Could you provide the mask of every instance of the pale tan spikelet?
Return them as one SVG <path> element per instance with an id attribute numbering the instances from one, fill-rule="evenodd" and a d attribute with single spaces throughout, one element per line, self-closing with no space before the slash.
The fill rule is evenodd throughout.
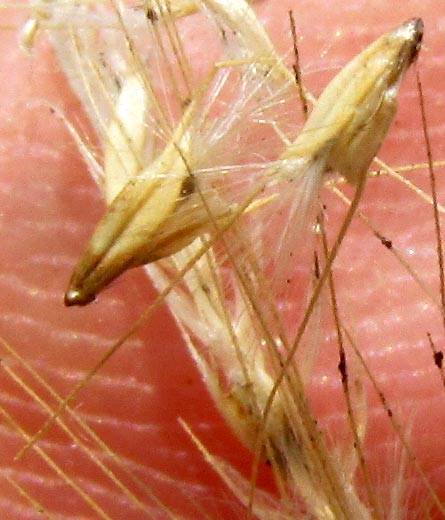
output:
<path id="1" fill-rule="evenodd" d="M 212 197 L 207 192 L 205 204 L 200 199 L 206 186 L 194 173 L 204 162 L 195 152 L 203 145 L 197 141 L 201 138 L 208 148 L 204 153 L 201 148 L 198 152 L 208 158 L 214 151 L 204 132 L 196 127 L 196 119 L 203 118 L 208 84 L 213 80 L 211 76 L 186 108 L 182 120 L 165 149 L 153 164 L 144 164 L 143 150 L 145 135 L 145 120 L 136 119 L 151 109 L 148 96 L 142 97 L 143 78 L 133 74 L 122 80 L 123 84 L 109 125 L 106 131 L 104 173 L 106 195 L 110 205 L 73 275 L 65 300 L 68 305 L 85 304 L 91 301 L 99 291 L 126 269 L 145 264 L 169 255 L 182 248 L 211 227 L 212 221 L 228 220 L 234 209 L 232 201 L 225 201 L 216 194 Z M 238 61 L 221 64 L 219 68 L 246 67 L 245 76 L 261 78 L 263 73 L 259 66 L 266 66 L 274 83 L 286 85 L 289 79 L 282 71 L 284 67 L 257 21 L 250 29 L 255 33 L 255 41 L 265 39 L 264 47 L 268 49 L 266 59 L 255 46 L 246 49 L 243 42 L 252 41 L 252 35 L 245 35 L 237 28 L 241 41 Z M 225 22 L 236 29 L 244 20 L 246 13 L 254 20 L 254 14 L 247 5 L 240 1 L 238 7 Z M 126 111 L 120 117 L 121 108 L 138 99 L 141 104 L 139 112 Z M 221 142 L 233 122 L 227 124 L 217 141 Z M 216 6 L 219 16 L 223 12 L 221 5 L 208 5 L 211 10 Z M 127 156 L 132 154 L 134 159 L 127 161 Z M 131 133 L 125 130 L 131 126 Z M 218 73 L 217 67 L 212 74 Z"/>
<path id="2" fill-rule="evenodd" d="M 345 176 L 350 183 L 357 184 L 360 178 L 364 176 L 377 153 L 393 120 L 397 104 L 397 93 L 405 71 L 417 57 L 423 33 L 423 22 L 419 19 L 413 19 L 381 37 L 345 66 L 323 92 L 294 146 L 285 152 L 287 158 L 294 154 L 305 156 L 317 147 L 323 149 L 328 143 L 332 143 L 327 162 L 329 167 Z"/>

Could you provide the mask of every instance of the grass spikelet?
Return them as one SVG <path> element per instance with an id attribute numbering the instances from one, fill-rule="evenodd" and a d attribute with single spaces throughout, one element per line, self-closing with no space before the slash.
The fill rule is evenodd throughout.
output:
<path id="1" fill-rule="evenodd" d="M 412 44 L 408 50 L 372 64 L 383 69 L 373 78 L 356 70 L 321 96 L 315 109 L 310 105 L 348 60 L 408 16 L 424 16 L 430 32 L 428 12 L 410 12 L 411 3 L 365 34 L 357 33 L 356 49 L 336 61 L 340 43 L 351 40 L 338 29 L 324 34 L 323 44 L 309 24 L 315 13 L 294 11 L 292 31 L 286 6 L 272 2 L 252 7 L 242 1 L 204 0 L 197 2 L 146 2 L 33 2 L 22 11 L 5 10 L 4 32 L 16 42 L 18 26 L 22 26 L 20 59 L 31 61 L 30 72 L 18 81 L 27 107 L 16 106 L 24 125 L 13 142 L 5 117 L 6 166 L 20 181 L 13 200 L 4 182 L 5 210 L 12 225 L 4 241 L 16 244 L 16 251 L 4 260 L 2 329 L 2 388 L 4 505 L 9 517 L 162 518 L 361 519 L 440 518 L 445 517 L 440 469 L 445 447 L 439 435 L 443 424 L 443 271 L 440 235 L 443 198 L 440 182 L 439 109 L 431 110 L 432 63 L 427 50 L 418 65 L 419 89 L 411 73 L 402 89 L 395 129 L 369 177 L 365 173 L 392 119 L 395 93 L 420 44 L 418 21 L 394 31 L 385 49 L 403 33 Z M 61 303 L 70 268 L 93 233 L 93 239 L 77 267 L 66 296 L 66 303 L 89 306 L 66 310 Z M 262 19 L 281 20 L 281 38 L 266 34 Z M 48 213 L 54 213 L 54 244 L 46 241 Z M 32 226 L 35 237 L 26 243 L 16 238 Z M 85 165 L 94 182 L 78 185 L 77 172 L 85 180 Z M 126 269 L 147 263 L 148 281 L 140 271 Z M 44 175 L 50 175 L 51 190 L 42 190 Z M 415 150 L 413 141 L 427 144 L 427 152 Z M 309 118 L 306 122 L 302 100 L 309 100 Z M 332 171 L 342 174 L 355 188 L 345 185 Z M 63 225 L 58 217 L 62 207 L 68 212 Z M 421 104 L 417 117 L 406 111 Z M 338 21 L 348 7 L 339 5 Z M 368 78 L 372 85 L 357 94 Z M 97 185 L 106 203 L 101 207 Z"/>

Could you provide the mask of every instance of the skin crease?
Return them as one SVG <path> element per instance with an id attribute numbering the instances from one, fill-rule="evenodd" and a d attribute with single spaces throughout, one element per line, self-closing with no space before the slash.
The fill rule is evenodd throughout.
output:
<path id="1" fill-rule="evenodd" d="M 0 335 L 60 393 L 65 396 L 157 296 L 141 269 L 124 274 L 89 307 L 65 309 L 61 300 L 72 268 L 103 208 L 102 201 L 62 123 L 42 103 L 49 100 L 86 124 L 45 42 L 40 40 L 31 59 L 18 50 L 15 31 L 5 29 L 0 42 L 2 84 L 0 134 L 0 196 L 2 249 L 0 257 Z M 130 468 L 170 508 L 187 518 L 241 518 L 243 511 L 192 444 L 176 419 L 181 416 L 209 449 L 249 475 L 250 456 L 229 431 L 212 404 L 168 311 L 162 307 L 114 356 L 79 395 L 73 406 L 121 459 L 116 464 L 65 414 L 66 422 L 150 509 L 154 518 L 165 518 L 120 468 Z M 445 394 L 428 346 L 426 332 L 430 332 L 438 348 L 442 348 L 443 334 L 439 312 L 395 259 L 361 224 L 354 224 L 335 267 L 342 316 L 354 333 L 397 419 L 410 427 L 410 443 L 436 491 L 444 488 L 445 422 Z M 308 87 L 318 94 L 336 70 L 373 39 L 410 17 L 421 16 L 427 28 L 418 67 L 423 82 L 434 158 L 445 159 L 442 127 L 445 115 L 440 87 L 444 71 L 441 59 L 444 24 L 439 15 L 440 2 L 397 1 L 339 2 L 329 11 L 321 1 L 290 3 L 277 0 L 261 2 L 256 8 L 280 51 L 286 51 L 290 45 L 287 11 L 292 6 L 297 23 L 303 72 Z M 38 508 L 22 497 L 6 478 L 12 478 L 56 518 L 98 518 L 102 517 L 32 450 L 19 463 L 12 460 L 24 440 L 2 413 L 0 425 L 0 516 L 11 519 L 39 518 Z M 361 208 L 422 275 L 427 285 L 438 295 L 437 269 L 431 208 L 394 180 L 381 178 L 369 181 Z M 39 445 L 113 518 L 141 519 L 150 517 L 104 475 L 59 427 L 53 426 Z M 403 87 L 397 120 L 380 156 L 393 166 L 426 161 L 414 74 L 411 70 Z M 311 395 L 320 424 L 330 432 L 341 431 L 340 416 L 344 407 L 341 386 L 336 368 L 338 362 L 335 338 L 329 327 L 321 361 L 316 367 Z M 375 393 L 371 391 L 366 456 L 381 497 L 385 497 L 397 469 L 395 436 Z M 1 353 L 0 404 L 27 432 L 35 432 L 48 416 L 14 381 L 7 370 L 13 370 L 54 407 L 54 401 L 2 347 Z M 406 480 L 410 518 L 423 517 L 426 491 L 411 465 Z M 325 190 L 322 197 L 329 210 L 329 233 L 333 235 L 345 208 Z M 17 27 L 24 15 L 5 13 L 1 26 Z M 428 185 L 426 171 L 412 173 L 409 178 L 426 189 Z M 271 477 L 263 467 L 260 484 L 270 486 Z M 197 59 L 203 54 L 200 40 L 195 37 Z"/>

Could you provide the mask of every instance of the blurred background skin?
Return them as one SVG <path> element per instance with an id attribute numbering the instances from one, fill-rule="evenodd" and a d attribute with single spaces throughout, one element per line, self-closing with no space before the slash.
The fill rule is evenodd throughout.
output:
<path id="1" fill-rule="evenodd" d="M 0 39 L 2 94 L 0 98 L 0 228 L 2 245 L 0 255 L 0 335 L 64 396 L 105 353 L 112 343 L 126 331 L 156 295 L 141 268 L 125 274 L 87 308 L 63 308 L 63 294 L 73 266 L 104 206 L 99 195 L 62 123 L 42 103 L 48 100 L 64 109 L 82 125 L 87 125 L 42 36 L 31 58 L 18 49 L 18 35 L 5 28 Z M 250 455 L 231 434 L 214 408 L 169 313 L 163 307 L 114 356 L 79 395 L 73 406 L 120 458 L 119 463 L 103 458 L 144 502 L 150 503 L 119 469 L 121 463 L 149 485 L 170 508 L 191 518 L 201 518 L 196 506 L 213 518 L 236 518 L 242 510 L 191 443 L 176 419 L 181 416 L 210 450 L 248 474 Z M 409 422 L 414 450 L 437 490 L 444 489 L 445 427 L 445 394 L 427 346 L 426 331 L 431 332 L 441 348 L 443 334 L 437 314 L 398 264 L 376 240 L 363 241 L 360 226 L 355 226 L 338 261 L 337 282 L 348 320 L 361 335 L 361 346 L 395 412 Z M 308 86 L 318 94 L 338 68 L 379 35 L 408 18 L 421 15 L 427 28 L 418 70 L 422 74 L 435 159 L 445 158 L 443 139 L 444 97 L 441 91 L 444 75 L 443 54 L 444 20 L 439 1 L 358 1 L 336 2 L 334 9 L 321 0 L 292 2 L 277 0 L 259 2 L 256 9 L 280 51 L 289 50 L 288 9 L 293 8 L 299 34 L 302 66 Z M 41 517 L 6 479 L 11 477 L 58 518 L 96 518 L 101 517 L 32 450 L 17 464 L 11 460 L 24 442 L 10 422 L 15 419 L 26 432 L 35 432 L 47 417 L 39 405 L 20 388 L 7 371 L 20 375 L 36 392 L 42 390 L 4 348 L 0 348 L 0 406 L 11 415 L 0 414 L 0 517 L 13 520 Z M 430 209 L 393 180 L 381 179 L 369 182 L 362 207 L 422 271 L 431 287 L 437 288 L 437 271 Z M 104 475 L 58 427 L 53 427 L 39 444 L 113 518 L 143 519 L 148 517 Z M 413 71 L 404 84 L 397 121 L 381 156 L 392 165 L 426 161 Z M 376 397 L 372 394 L 366 458 L 383 493 L 389 490 L 395 458 L 394 437 Z M 334 431 L 342 405 L 341 387 L 336 371 L 335 340 L 316 373 L 312 396 L 323 425 Z M 423 491 L 412 468 L 407 479 L 413 518 L 417 514 Z M 332 196 L 324 195 L 333 228 L 343 208 Z M 0 11 L 2 27 L 18 25 L 25 16 Z M 195 33 L 196 59 L 204 59 L 203 43 Z M 82 433 L 81 439 L 98 454 L 104 452 Z M 410 177 L 426 187 L 425 173 Z M 270 478 L 266 469 L 260 480 L 266 487 Z M 68 424 L 79 434 L 79 428 L 67 417 Z"/>

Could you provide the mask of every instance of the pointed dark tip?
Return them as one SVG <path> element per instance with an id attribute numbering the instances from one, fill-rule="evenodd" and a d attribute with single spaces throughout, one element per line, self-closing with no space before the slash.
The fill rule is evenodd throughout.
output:
<path id="1" fill-rule="evenodd" d="M 413 33 L 416 37 L 420 44 L 420 42 L 424 33 L 424 23 L 422 18 L 418 17 L 419 18 L 413 18 L 408 21 L 407 24 L 410 25 L 411 29 Z"/>
<path id="2" fill-rule="evenodd" d="M 412 24 L 414 31 L 419 34 L 423 34 L 424 28 L 424 23 L 422 18 L 418 17 L 414 17 L 407 21 L 408 24 Z"/>
<path id="3" fill-rule="evenodd" d="M 90 294 L 86 293 L 81 290 L 77 289 L 69 288 L 65 294 L 64 301 L 65 306 L 69 307 L 77 305 L 78 306 L 83 306 L 95 300 L 95 295 Z"/>
<path id="4" fill-rule="evenodd" d="M 412 54 L 410 58 L 410 64 L 416 59 L 421 47 L 424 31 L 424 23 L 422 18 L 412 18 L 405 22 L 404 26 L 409 32 L 409 40 L 413 43 Z"/>

